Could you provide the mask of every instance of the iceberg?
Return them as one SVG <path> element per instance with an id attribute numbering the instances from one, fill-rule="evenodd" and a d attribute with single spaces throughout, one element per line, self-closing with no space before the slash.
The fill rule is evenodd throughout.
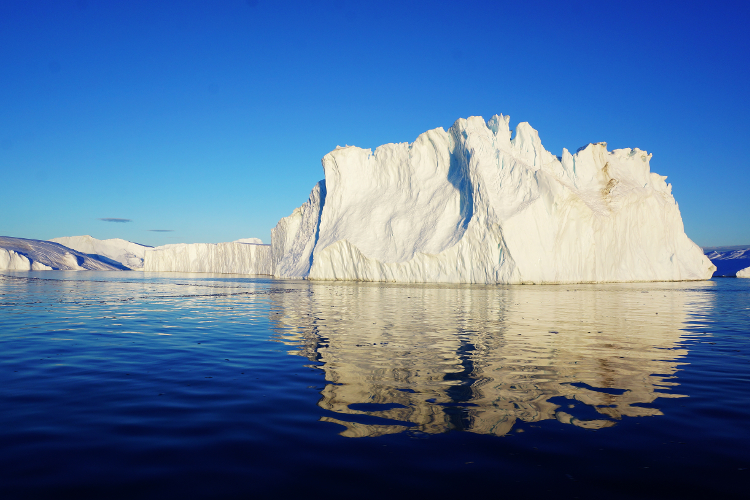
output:
<path id="1" fill-rule="evenodd" d="M 106 262 L 58 243 L 48 241 L 8 237 L 0 237 L 0 270 L 34 271 L 39 270 L 90 270 L 107 271 L 122 270 L 122 266 Z"/>
<path id="2" fill-rule="evenodd" d="M 4 248 L 0 248 L 0 270 L 17 270 L 21 271 L 38 270 L 52 270 L 52 267 L 48 266 L 37 261 L 33 261 L 26 256 L 13 250 Z"/>
<path id="3" fill-rule="evenodd" d="M 186 244 L 171 244 L 147 249 L 144 256 L 144 271 L 153 272 L 180 272 L 273 275 L 273 270 L 271 246 L 257 243 L 226 242 L 215 244 L 204 243 Z"/>
<path id="4" fill-rule="evenodd" d="M 54 238 L 49 241 L 55 242 L 77 251 L 97 257 L 101 260 L 108 260 L 122 265 L 131 270 L 142 270 L 145 251 L 150 247 L 125 240 L 117 238 L 101 240 L 92 237 L 88 235 L 77 236 Z"/>
<path id="5" fill-rule="evenodd" d="M 110 265 L 114 267 L 160 271 L 273 275 L 284 278 L 420 283 L 432 282 L 494 284 L 705 280 L 711 277 L 717 266 L 685 235 L 681 214 L 666 178 L 650 171 L 651 154 L 636 148 L 608 150 L 606 143 L 589 144 L 573 153 L 564 148 L 559 158 L 543 148 L 538 132 L 527 123 L 520 123 L 512 134 L 509 116 L 496 115 L 486 122 L 481 116 L 457 120 L 450 129 L 437 128 L 421 134 L 413 143 L 387 144 L 372 150 L 350 146 L 338 147 L 322 159 L 325 178 L 315 185 L 307 201 L 273 227 L 271 246 L 254 237 L 218 244 L 175 244 L 151 248 L 118 239 L 97 240 L 88 236 L 57 238 L 56 258 L 43 259 L 17 245 L 3 246 L 0 265 L 6 268 L 80 268 Z M 708 255 L 718 261 L 725 258 L 720 253 Z"/>
<path id="6" fill-rule="evenodd" d="M 746 268 L 741 270 L 736 273 L 736 277 L 739 278 L 750 278 L 750 266 Z"/>
<path id="7" fill-rule="evenodd" d="M 679 209 L 666 178 L 650 171 L 651 155 L 637 148 L 608 151 L 605 143 L 590 144 L 572 154 L 565 148 L 559 158 L 545 150 L 537 132 L 527 123 L 519 123 L 512 138 L 508 116 L 496 115 L 486 122 L 480 116 L 457 120 L 447 132 L 441 127 L 421 134 L 413 143 L 385 144 L 374 151 L 351 146 L 337 148 L 322 159 L 325 179 L 315 186 L 307 202 L 279 222 L 272 232 L 273 271 L 276 276 L 325 280 L 470 283 L 556 283 L 701 280 L 710 278 L 716 267 L 685 234 Z"/>

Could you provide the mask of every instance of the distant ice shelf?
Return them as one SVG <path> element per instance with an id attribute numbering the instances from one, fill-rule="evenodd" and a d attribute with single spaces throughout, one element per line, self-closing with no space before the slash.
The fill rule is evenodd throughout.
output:
<path id="1" fill-rule="evenodd" d="M 144 258 L 144 270 L 152 272 L 180 272 L 273 275 L 272 253 L 270 245 L 254 243 L 244 243 L 238 241 L 214 244 L 204 243 L 165 245 L 146 250 Z"/>

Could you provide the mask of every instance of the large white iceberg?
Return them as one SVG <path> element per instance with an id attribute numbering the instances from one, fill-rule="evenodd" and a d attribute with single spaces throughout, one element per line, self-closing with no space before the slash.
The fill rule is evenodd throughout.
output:
<path id="1" fill-rule="evenodd" d="M 273 275 L 273 268 L 271 246 L 257 243 L 244 243 L 239 241 L 214 244 L 205 243 L 183 244 L 173 244 L 147 249 L 144 258 L 144 271 L 161 272 L 228 273 L 233 274 L 254 274 Z"/>
<path id="2" fill-rule="evenodd" d="M 750 267 L 737 271 L 736 276 L 738 278 L 750 278 Z"/>
<path id="3" fill-rule="evenodd" d="M 486 123 L 480 116 L 459 120 L 447 131 L 439 128 L 421 134 L 414 143 L 386 144 L 373 151 L 354 147 L 337 148 L 322 159 L 326 179 L 315 186 L 308 202 L 278 223 L 272 234 L 275 276 L 331 280 L 475 283 L 547 283 L 698 280 L 710 278 L 715 268 L 685 233 L 679 210 L 664 177 L 650 172 L 650 155 L 638 149 L 607 150 L 605 143 L 591 144 L 571 155 L 565 148 L 559 158 L 544 150 L 537 132 L 527 123 L 520 123 L 512 140 L 508 117 L 496 115 Z"/>
<path id="4" fill-rule="evenodd" d="M 75 236 L 55 238 L 49 240 L 60 244 L 86 254 L 99 256 L 121 264 L 131 270 L 141 270 L 143 267 L 143 261 L 145 252 L 149 247 L 118 238 L 100 240 L 87 235 L 82 236 Z"/>
<path id="5" fill-rule="evenodd" d="M 16 270 L 21 271 L 44 270 L 97 270 L 102 271 L 121 270 L 122 266 L 108 263 L 55 242 L 22 238 L 0 237 L 0 270 Z"/>

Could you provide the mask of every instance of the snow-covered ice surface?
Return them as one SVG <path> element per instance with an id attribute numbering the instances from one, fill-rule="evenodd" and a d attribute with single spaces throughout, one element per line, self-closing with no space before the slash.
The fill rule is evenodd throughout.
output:
<path id="1" fill-rule="evenodd" d="M 273 275 L 273 268 L 271 246 L 261 244 L 234 242 L 213 244 L 205 243 L 183 244 L 170 244 L 149 249 L 145 252 L 144 265 L 144 271 L 150 271 L 213 273 L 246 274 L 254 274 Z"/>
<path id="2" fill-rule="evenodd" d="M 707 256 L 718 269 L 713 276 L 719 276 L 732 277 L 736 276 L 738 271 L 750 266 L 750 245 L 741 245 L 739 246 L 714 247 L 704 248 L 704 251 Z"/>
<path id="3" fill-rule="evenodd" d="M 259 238 L 240 238 L 242 239 L 235 240 L 235 242 L 244 243 L 259 244 L 263 244 L 262 240 Z"/>
<path id="4" fill-rule="evenodd" d="M 119 263 L 132 270 L 141 270 L 143 267 L 143 262 L 145 251 L 152 247 L 142 245 L 118 238 L 101 240 L 100 240 L 87 235 L 83 236 L 77 236 L 54 238 L 49 241 L 60 243 L 65 246 L 86 254 L 103 257 L 106 262 L 106 259 Z"/>
<path id="5" fill-rule="evenodd" d="M 480 116 L 457 120 L 448 131 L 438 128 L 421 134 L 414 143 L 386 144 L 373 151 L 354 147 L 337 148 L 322 159 L 326 179 L 315 187 L 308 202 L 280 221 L 272 233 L 275 276 L 333 280 L 476 283 L 548 283 L 698 280 L 710 278 L 715 268 L 685 233 L 679 209 L 663 176 L 650 172 L 650 155 L 638 149 L 607 150 L 605 143 L 591 144 L 573 154 L 564 149 L 559 158 L 544 150 L 537 132 L 527 123 L 520 123 L 512 140 L 508 117 L 496 115 L 486 123 Z"/>
<path id="6" fill-rule="evenodd" d="M 750 278 L 750 267 L 737 271 L 736 276 L 738 278 Z"/>
<path id="7" fill-rule="evenodd" d="M 58 243 L 48 241 L 0 236 L 0 270 L 18 270 L 22 271 L 37 270 L 100 270 L 104 271 L 117 270 L 122 270 L 123 266 L 107 263 Z"/>

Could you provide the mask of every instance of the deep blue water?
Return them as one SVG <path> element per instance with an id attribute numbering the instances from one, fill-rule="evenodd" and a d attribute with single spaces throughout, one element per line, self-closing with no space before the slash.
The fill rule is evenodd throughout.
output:
<path id="1" fill-rule="evenodd" d="M 750 280 L 720 279 L 705 282 L 535 286 L 463 286 L 309 282 L 221 275 L 66 272 L 49 271 L 0 274 L 0 498 L 247 498 L 296 495 L 370 498 L 435 497 L 478 495 L 571 498 L 631 498 L 738 497 L 750 487 Z"/>

